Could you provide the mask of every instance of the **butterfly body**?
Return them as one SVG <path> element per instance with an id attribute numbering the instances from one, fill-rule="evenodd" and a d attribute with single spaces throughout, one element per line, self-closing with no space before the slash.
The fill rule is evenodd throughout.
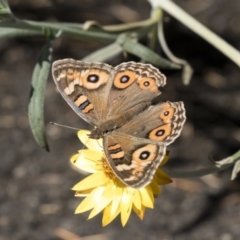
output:
<path id="1" fill-rule="evenodd" d="M 166 151 L 166 146 L 175 140 L 179 135 L 186 119 L 184 106 L 182 102 L 165 102 L 152 106 L 152 100 L 161 93 L 158 87 L 163 87 L 166 82 L 165 76 L 159 72 L 159 70 L 148 64 L 129 62 L 121 64 L 115 67 L 102 63 L 88 63 L 71 59 L 65 59 L 54 62 L 52 71 L 54 80 L 60 92 L 64 98 L 77 114 L 86 121 L 96 127 L 90 134 L 89 137 L 95 139 L 103 138 L 103 148 L 108 162 L 114 172 L 122 182 L 131 187 L 136 188 L 140 188 L 147 185 L 152 179 L 157 168 L 163 159 Z"/>

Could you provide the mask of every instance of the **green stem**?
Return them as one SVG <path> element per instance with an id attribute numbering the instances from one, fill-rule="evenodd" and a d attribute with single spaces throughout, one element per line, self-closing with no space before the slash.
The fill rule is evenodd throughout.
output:
<path id="1" fill-rule="evenodd" d="M 213 162 L 214 165 L 208 167 L 190 171 L 175 171 L 165 170 L 164 168 L 164 172 L 170 176 L 172 178 L 190 178 L 201 177 L 210 174 L 216 173 L 236 164 L 240 159 L 240 150 L 231 156 L 219 161 L 215 162 Z"/>
<path id="2" fill-rule="evenodd" d="M 98 29 L 97 30 L 93 29 L 87 31 L 83 29 L 81 24 L 54 23 L 43 22 L 39 22 L 23 20 L 19 20 L 15 21 L 6 21 L 0 23 L 0 34 L 10 31 L 13 33 L 9 36 L 14 38 L 14 29 L 17 36 L 21 36 L 21 31 L 29 32 L 29 34 L 34 33 L 37 35 L 45 36 L 46 29 L 54 35 L 56 35 L 60 31 L 62 31 L 62 36 L 89 41 L 96 41 L 100 42 L 109 43 L 113 42 L 117 39 L 118 35 L 116 34 L 108 33 Z M 24 37 L 28 34 L 23 34 Z"/>
<path id="3" fill-rule="evenodd" d="M 84 28 L 87 29 L 91 28 L 89 27 L 94 27 L 94 26 L 107 32 L 119 32 L 121 33 L 127 31 L 132 31 L 140 28 L 147 27 L 157 24 L 160 19 L 158 16 L 154 16 L 150 18 L 142 21 L 135 22 L 123 24 L 113 25 L 102 25 L 95 21 L 88 21 L 84 24 Z"/>
<path id="4" fill-rule="evenodd" d="M 157 43 L 157 32 L 158 34 L 157 24 L 152 30 L 150 34 L 149 35 L 149 45 L 148 45 L 150 49 L 154 51 L 156 47 Z M 152 10 L 152 14 L 151 15 L 153 18 L 158 19 L 158 23 L 163 21 L 163 13 L 162 9 L 158 8 L 156 8 Z"/>
<path id="5" fill-rule="evenodd" d="M 182 9 L 172 1 L 168 0 L 148 0 L 152 6 L 152 8 L 155 8 L 160 7 L 182 23 L 187 27 L 197 34 L 203 38 L 215 47 L 229 58 L 239 66 L 240 66 L 240 52 L 225 41 L 217 35 L 211 31 L 195 19 Z"/>
<path id="6" fill-rule="evenodd" d="M 120 32 L 121 33 L 124 31 L 134 31 L 137 37 L 139 38 L 147 34 L 151 31 L 152 27 L 156 25 L 159 20 L 160 19 L 154 16 L 146 20 L 142 21 L 124 24 L 103 26 L 98 23 L 94 22 L 87 24 L 88 22 L 84 24 L 72 23 L 38 22 L 34 21 L 23 20 L 17 19 L 13 19 L 6 21 L 0 23 L 0 36 L 3 32 L 6 36 L 8 35 L 4 33 L 12 32 L 7 36 L 14 37 L 14 30 L 16 30 L 16 36 L 21 36 L 21 30 L 26 32 L 22 36 L 25 36 L 29 33 L 30 36 L 34 33 L 37 35 L 45 35 L 44 32 L 50 32 L 54 35 L 61 31 L 62 31 L 61 36 L 64 36 L 83 40 L 98 41 L 98 42 L 111 43 L 115 41 L 118 37 Z M 92 25 L 97 26 L 97 28 L 91 27 Z"/>

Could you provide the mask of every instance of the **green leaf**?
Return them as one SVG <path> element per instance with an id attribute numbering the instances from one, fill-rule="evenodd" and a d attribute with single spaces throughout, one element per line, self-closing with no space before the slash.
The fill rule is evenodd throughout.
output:
<path id="1" fill-rule="evenodd" d="M 114 57 L 118 54 L 122 52 L 122 48 L 117 43 L 113 43 L 94 52 L 88 55 L 81 60 L 86 61 L 103 62 L 104 62 Z"/>
<path id="2" fill-rule="evenodd" d="M 8 1 L 6 0 L 0 0 L 0 10 L 5 9 L 9 9 Z"/>
<path id="3" fill-rule="evenodd" d="M 136 56 L 137 56 L 143 60 L 150 63 L 162 68 L 167 69 L 181 69 L 181 66 L 177 64 L 171 62 L 157 54 L 153 51 L 150 49 L 139 43 L 134 39 L 132 39 L 128 37 L 125 35 L 121 35 L 118 39 L 117 41 L 124 50 Z"/>
<path id="4" fill-rule="evenodd" d="M 0 39 L 16 37 L 31 36 L 40 36 L 42 35 L 43 37 L 43 34 L 38 32 L 39 31 L 24 29 L 4 28 L 0 28 Z"/>
<path id="5" fill-rule="evenodd" d="M 13 19 L 14 17 L 14 15 L 12 13 L 7 0 L 0 0 L 0 20 L 5 19 Z"/>
<path id="6" fill-rule="evenodd" d="M 30 126 L 31 126 L 32 132 L 37 143 L 43 148 L 47 151 L 49 151 L 49 149 L 46 138 L 44 130 L 44 116 L 43 112 L 44 102 L 44 95 L 46 83 L 48 77 L 51 64 L 52 50 L 53 41 L 49 40 L 46 44 L 41 51 L 34 69 L 32 79 L 32 86 L 29 105 L 28 109 Z"/>
<path id="7" fill-rule="evenodd" d="M 240 170 L 240 161 L 236 162 L 235 164 L 232 172 L 231 179 L 232 180 L 236 179 L 238 174 L 239 174 Z"/>

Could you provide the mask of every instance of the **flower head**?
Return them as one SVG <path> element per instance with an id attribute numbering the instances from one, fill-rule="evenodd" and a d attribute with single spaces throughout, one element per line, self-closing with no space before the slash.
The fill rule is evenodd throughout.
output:
<path id="1" fill-rule="evenodd" d="M 73 155 L 70 160 L 73 165 L 79 169 L 93 173 L 75 185 L 72 189 L 76 191 L 75 196 L 80 197 L 86 197 L 77 208 L 75 213 L 80 213 L 91 210 L 90 214 L 88 219 L 92 218 L 101 212 L 103 212 L 102 225 L 105 226 L 115 219 L 120 213 L 121 217 L 121 221 L 123 226 L 126 224 L 130 216 L 132 210 L 136 213 L 139 218 L 143 219 L 145 211 L 145 208 L 154 208 L 154 197 L 157 197 L 160 193 L 160 185 L 168 184 L 172 181 L 162 170 L 158 168 L 151 183 L 145 187 L 139 189 L 135 189 L 127 186 L 119 180 L 110 167 L 108 163 L 102 148 L 102 139 L 98 140 L 89 139 L 88 136 L 90 132 L 85 130 L 79 130 L 78 136 L 82 142 L 86 145 L 88 149 L 79 150 L 78 154 Z M 168 159 L 168 155 L 166 155 L 160 166 L 164 165 Z"/>

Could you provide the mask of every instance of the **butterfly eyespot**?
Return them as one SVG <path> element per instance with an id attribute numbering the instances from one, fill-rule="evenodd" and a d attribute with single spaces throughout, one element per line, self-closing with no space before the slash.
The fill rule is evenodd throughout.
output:
<path id="1" fill-rule="evenodd" d="M 148 151 L 144 151 L 139 155 L 141 156 L 139 156 L 141 160 L 145 160 L 148 159 L 148 158 L 150 154 L 150 152 Z"/>
<path id="2" fill-rule="evenodd" d="M 120 80 L 121 83 L 127 83 L 129 81 L 130 77 L 126 75 L 125 75 L 121 77 Z"/>
<path id="3" fill-rule="evenodd" d="M 160 136 L 164 135 L 165 131 L 163 130 L 159 130 L 156 132 L 156 136 Z"/>
<path id="4" fill-rule="evenodd" d="M 99 76 L 95 74 L 92 74 L 87 77 L 87 81 L 93 83 L 97 83 L 99 80 Z"/>
<path id="5" fill-rule="evenodd" d="M 169 115 L 169 111 L 165 111 L 164 114 L 164 116 L 168 116 Z"/>
<path id="6" fill-rule="evenodd" d="M 149 139 L 159 141 L 163 141 L 170 135 L 172 130 L 171 123 L 167 123 L 169 124 L 162 125 L 156 128 L 149 132 L 148 137 Z"/>
<path id="7" fill-rule="evenodd" d="M 139 78 L 137 81 L 137 82 L 139 85 L 140 89 L 145 90 L 152 92 L 158 92 L 158 87 L 156 83 L 153 79 L 144 77 L 145 78 Z"/>

